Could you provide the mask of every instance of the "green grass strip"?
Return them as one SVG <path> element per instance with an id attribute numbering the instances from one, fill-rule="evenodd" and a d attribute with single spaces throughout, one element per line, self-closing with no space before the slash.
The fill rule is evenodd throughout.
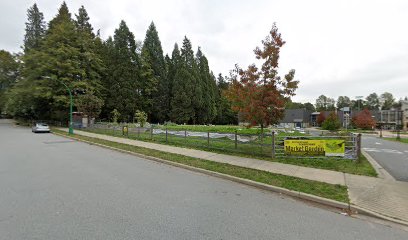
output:
<path id="1" fill-rule="evenodd" d="M 384 138 L 382 139 L 387 140 L 397 142 L 408 144 L 408 138 L 399 138 L 401 139 L 393 138 Z"/>
<path id="2" fill-rule="evenodd" d="M 294 177 L 271 173 L 269 172 L 246 168 L 223 163 L 220 163 L 181 155 L 143 148 L 100 139 L 73 134 L 75 138 L 124 150 L 158 158 L 194 167 L 208 170 L 258 182 L 284 188 L 291 190 L 310 194 L 325 198 L 347 203 L 349 200 L 346 186 L 336 185 Z M 65 135 L 69 135 L 66 132 L 58 130 L 53 130 L 53 132 Z"/>
<path id="3" fill-rule="evenodd" d="M 342 172 L 359 175 L 372 176 L 376 178 L 377 174 L 375 170 L 364 156 L 361 157 L 359 162 L 349 159 L 316 158 L 299 158 L 281 157 L 273 158 L 269 156 L 262 156 L 262 153 L 266 154 L 267 151 L 271 152 L 271 147 L 267 148 L 263 148 L 263 153 L 260 148 L 250 144 L 238 144 L 238 150 L 234 149 L 235 146 L 233 141 L 227 140 L 224 141 L 220 140 L 211 142 L 209 147 L 207 147 L 207 140 L 203 138 L 188 137 L 188 142 L 182 138 L 169 136 L 167 143 L 164 135 L 155 135 L 152 141 L 150 138 L 150 133 L 143 134 L 129 133 L 129 139 L 139 140 L 140 141 L 151 142 L 168 145 L 195 149 L 231 155 L 258 159 L 262 160 L 295 165 Z M 126 138 L 118 131 L 98 129 L 83 129 L 83 131 L 94 133 Z M 266 140 L 265 142 L 271 142 L 271 140 Z"/>

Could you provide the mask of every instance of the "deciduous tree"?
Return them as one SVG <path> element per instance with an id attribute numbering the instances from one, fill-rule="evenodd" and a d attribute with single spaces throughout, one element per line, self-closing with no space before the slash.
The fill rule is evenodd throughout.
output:
<path id="1" fill-rule="evenodd" d="M 381 98 L 383 101 L 382 108 L 380 109 L 385 110 L 390 110 L 395 103 L 395 99 L 392 94 L 388 92 L 383 92 L 385 93 L 381 94 Z"/>
<path id="2" fill-rule="evenodd" d="M 376 123 L 376 122 L 372 116 L 371 112 L 366 108 L 365 109 L 357 114 L 353 119 L 353 126 L 354 124 L 357 128 L 366 129 L 372 129 L 375 127 Z"/>
<path id="3" fill-rule="evenodd" d="M 316 120 L 318 125 L 321 126 L 326 119 L 326 117 L 324 111 L 320 111 L 320 112 Z"/>
<path id="4" fill-rule="evenodd" d="M 376 93 L 372 93 L 366 97 L 366 101 L 367 107 L 371 110 L 378 110 L 380 106 L 379 101 L 378 95 Z"/>
<path id="5" fill-rule="evenodd" d="M 335 101 L 333 98 L 327 97 L 324 95 L 320 95 L 316 100 L 316 110 L 319 111 L 330 111 L 335 109 L 334 103 L 335 105 Z"/>
<path id="6" fill-rule="evenodd" d="M 243 113 L 245 120 L 249 122 L 251 126 L 260 125 L 262 129 L 266 126 L 278 123 L 283 117 L 285 103 L 289 97 L 293 96 L 298 85 L 298 81 L 294 81 L 295 70 L 291 70 L 282 78 L 278 76 L 278 72 L 280 52 L 281 47 L 286 43 L 282 39 L 277 27 L 273 24 L 270 34 L 262 43 L 262 48 L 257 47 L 254 51 L 257 59 L 263 61 L 262 65 L 259 69 L 255 64 L 250 65 L 245 71 L 237 66 L 236 67 L 232 82 L 227 93 L 227 97 L 231 102 L 234 110 Z"/>

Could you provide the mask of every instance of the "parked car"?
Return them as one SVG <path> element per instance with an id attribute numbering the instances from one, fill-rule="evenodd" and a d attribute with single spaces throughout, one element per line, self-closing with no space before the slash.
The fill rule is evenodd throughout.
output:
<path id="1" fill-rule="evenodd" d="M 50 131 L 50 129 L 48 125 L 44 123 L 36 123 L 32 128 L 32 132 L 37 133 L 44 132 L 49 133 Z"/>

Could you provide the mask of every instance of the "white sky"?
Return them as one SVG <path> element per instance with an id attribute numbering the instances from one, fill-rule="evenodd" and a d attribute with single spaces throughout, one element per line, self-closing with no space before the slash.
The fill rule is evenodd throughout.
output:
<path id="1" fill-rule="evenodd" d="M 95 30 L 101 29 L 101 34 L 104 39 L 113 34 L 121 19 L 125 21 L 138 40 L 143 40 L 148 26 L 153 20 L 157 28 L 164 52 L 171 54 L 175 41 L 180 45 L 185 34 L 191 40 L 195 51 L 199 45 L 209 60 L 210 67 L 217 76 L 220 72 L 226 76 L 237 62 L 242 68 L 255 61 L 253 50 L 269 32 L 273 22 L 276 22 L 283 38 L 288 43 L 282 48 L 280 66 L 282 76 L 291 68 L 296 69 L 296 79 L 301 82 L 293 101 L 309 101 L 315 104 L 315 99 L 322 94 L 336 99 L 341 95 L 347 95 L 353 99 L 357 96 L 366 96 L 374 91 L 380 94 L 386 91 L 391 92 L 397 98 L 408 96 L 408 1 L 404 0 L 310 0 L 306 1 L 284 0 L 246 0 L 160 0 L 66 0 L 67 4 L 73 17 L 81 5 L 85 6 Z M 0 0 L 0 49 L 15 52 L 19 51 L 23 40 L 27 9 L 35 2 L 48 21 L 55 16 L 62 1 L 48 0 Z"/>

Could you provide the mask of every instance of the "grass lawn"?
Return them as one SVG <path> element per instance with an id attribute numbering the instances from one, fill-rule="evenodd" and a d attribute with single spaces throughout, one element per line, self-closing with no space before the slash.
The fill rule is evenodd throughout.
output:
<path id="1" fill-rule="evenodd" d="M 171 131 L 190 131 L 201 132 L 224 133 L 234 133 L 235 131 L 239 134 L 261 134 L 261 127 L 254 127 L 248 128 L 244 126 L 230 125 L 177 125 L 173 125 L 154 125 L 153 124 L 154 128 L 158 128 L 163 130 L 167 129 Z M 119 124 L 108 123 L 106 122 L 97 123 L 99 124 L 109 126 L 119 126 Z M 289 133 L 284 133 L 287 135 L 305 135 L 296 131 Z M 264 128 L 264 134 L 271 134 L 272 130 L 271 128 Z M 129 127 L 134 127 L 133 124 L 129 124 L 128 123 Z"/>
<path id="2" fill-rule="evenodd" d="M 317 158 L 298 158 L 280 157 L 272 158 L 271 155 L 272 149 L 271 144 L 271 138 L 263 138 L 264 145 L 260 145 L 259 142 L 255 142 L 248 144 L 238 144 L 236 150 L 234 142 L 228 139 L 222 139 L 210 140 L 210 147 L 207 145 L 208 143 L 206 138 L 194 137 L 189 137 L 187 138 L 168 135 L 168 141 L 166 142 L 165 134 L 159 135 L 154 135 L 152 141 L 150 133 L 139 133 L 129 132 L 129 138 L 139 140 L 164 144 L 181 147 L 186 147 L 201 150 L 219 153 L 259 159 L 269 161 L 279 162 L 288 164 L 336 171 L 360 175 L 373 176 L 377 176 L 377 173 L 365 157 L 363 155 L 359 163 L 350 159 Z M 120 131 L 116 131 L 103 129 L 90 129 L 86 131 L 120 137 L 123 137 Z"/>
<path id="3" fill-rule="evenodd" d="M 79 135 L 74 135 L 75 138 L 112 147 L 146 155 L 199 168 L 247 179 L 271 185 L 318 196 L 343 202 L 348 202 L 349 200 L 347 190 L 345 186 L 331 184 L 314 181 L 288 176 L 278 174 L 274 174 L 269 172 L 251 169 L 235 166 L 228 164 L 221 163 L 170 153 L 143 148 L 114 142 L 87 137 Z M 64 135 L 68 135 L 67 133 L 59 130 L 53 130 L 53 132 Z"/>

